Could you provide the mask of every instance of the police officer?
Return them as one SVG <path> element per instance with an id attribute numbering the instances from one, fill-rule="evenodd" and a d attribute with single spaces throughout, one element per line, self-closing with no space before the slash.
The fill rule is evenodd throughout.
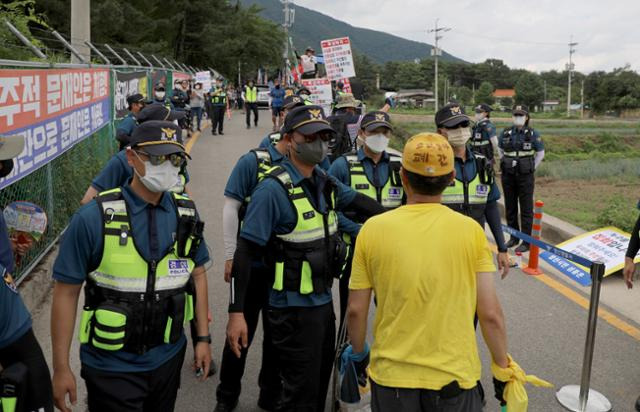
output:
<path id="1" fill-rule="evenodd" d="M 9 237 L 3 214 L 0 212 L 0 274 L 2 278 L 0 289 L 0 381 L 0 409 L 8 412 L 16 410 L 53 412 L 53 401 L 49 369 L 40 346 L 33 332 L 31 316 L 21 298 L 13 277 L 15 270 L 14 250 L 19 255 L 26 253 L 22 246 L 14 244 Z M 22 152 L 25 139 L 21 136 L 0 136 L 0 178 L 10 174 L 14 166 L 13 158 Z M 15 394 L 10 391 L 11 385 L 15 385 Z"/>
<path id="2" fill-rule="evenodd" d="M 223 135 L 224 116 L 229 104 L 226 91 L 224 87 L 222 79 L 218 78 L 215 87 L 210 92 L 210 110 L 211 108 L 210 116 L 212 123 L 212 135 L 216 135 L 218 134 Z"/>
<path id="3" fill-rule="evenodd" d="M 163 82 L 157 82 L 154 87 L 153 93 L 152 104 L 159 104 L 164 106 L 170 109 L 174 109 L 173 103 L 167 98 L 165 86 Z"/>
<path id="4" fill-rule="evenodd" d="M 484 228 L 485 222 L 488 223 L 498 248 L 498 267 L 504 277 L 508 274 L 509 266 L 509 261 L 501 225 L 499 209 L 497 202 L 500 197 L 500 192 L 494 177 L 492 164 L 485 156 L 473 152 L 471 147 L 467 144 L 471 136 L 470 129 L 470 120 L 460 105 L 456 103 L 451 103 L 441 108 L 436 114 L 435 121 L 438 133 L 446 137 L 453 149 L 455 158 L 455 178 L 453 184 L 447 187 L 443 193 L 441 203 L 446 205 L 450 208 L 474 219 Z"/>
<path id="5" fill-rule="evenodd" d="M 93 180 L 82 199 L 81 204 L 89 203 L 98 193 L 116 187 L 123 186 L 133 175 L 133 170 L 129 164 L 127 158 L 126 150 L 121 150 L 113 156 Z M 155 104 L 147 106 L 137 114 L 136 120 L 136 124 L 140 124 L 151 120 L 178 121 L 184 117 L 186 113 L 168 109 L 164 105 Z M 188 193 L 187 184 L 189 181 L 189 176 L 185 166 L 181 171 L 178 180 L 171 190 L 178 193 Z"/>
<path id="6" fill-rule="evenodd" d="M 283 111 L 283 119 L 291 109 L 295 107 L 304 106 L 305 104 L 301 97 L 293 95 L 291 95 L 284 98 L 282 109 Z M 272 145 L 276 144 L 280 140 L 282 135 L 280 131 L 275 132 L 271 133 L 264 137 L 259 144 L 259 148 L 265 149 Z"/>
<path id="7" fill-rule="evenodd" d="M 311 93 L 309 89 L 303 86 L 298 90 L 297 95 L 302 98 L 305 104 L 307 105 L 311 105 L 314 103 L 312 102 L 311 101 Z"/>
<path id="8" fill-rule="evenodd" d="M 490 114 L 493 109 L 488 104 L 480 104 L 475 107 L 475 120 L 476 122 L 472 129 L 471 145 L 474 152 L 482 155 L 486 158 L 494 165 L 494 159 L 499 160 L 500 155 L 498 139 L 496 133 L 496 129 L 490 118 Z"/>
<path id="9" fill-rule="evenodd" d="M 344 262 L 345 249 L 338 234 L 336 209 L 354 208 L 365 216 L 383 212 L 378 203 L 329 177 L 317 165 L 326 155 L 332 132 L 321 107 L 313 105 L 293 108 L 285 119 L 282 142 L 286 145 L 289 158 L 269 171 L 253 193 L 244 219 L 233 261 L 232 284 L 233 288 L 227 332 L 229 344 L 237 357 L 248 344 L 248 331 L 244 313 L 247 305 L 247 286 L 250 279 L 252 262 L 266 256 L 271 274 L 268 318 L 283 386 L 278 411 L 323 411 L 334 356 L 335 328 L 331 291 L 333 277 L 338 274 Z"/>
<path id="10" fill-rule="evenodd" d="M 174 88 L 172 92 L 171 101 L 176 109 L 180 110 L 184 110 L 189 103 L 189 96 L 187 92 L 189 83 L 187 80 L 176 80 L 175 83 Z"/>
<path id="11" fill-rule="evenodd" d="M 502 180 L 502 185 L 505 195 L 506 218 L 508 226 L 519 231 L 531 236 L 533 217 L 533 198 L 535 183 L 535 171 L 544 158 L 544 144 L 538 132 L 529 126 L 530 117 L 528 107 L 524 105 L 515 105 L 512 110 L 513 118 L 513 125 L 503 130 L 499 139 L 499 147 L 504 152 L 501 160 Z M 507 243 L 508 248 L 518 245 L 519 240 L 513 235 Z M 515 249 L 519 252 L 525 252 L 529 250 L 529 244 L 524 242 Z M 518 224 L 518 203 L 520 208 L 520 217 L 521 225 Z"/>
<path id="12" fill-rule="evenodd" d="M 135 410 L 140 411 L 173 411 L 185 352 L 184 322 L 196 317 L 198 324 L 198 342 L 195 349 L 195 366 L 206 380 L 211 358 L 207 316 L 207 281 L 204 266 L 209 258 L 195 204 L 188 197 L 167 192 L 177 178 L 181 166 L 188 156 L 179 140 L 181 131 L 174 123 L 149 120 L 135 130 L 126 153 L 128 162 L 134 170 L 133 178 L 124 186 L 103 192 L 94 200 L 77 211 L 68 227 L 53 269 L 55 283 L 52 306 L 53 384 L 56 407 L 64 411 L 70 411 L 66 404 L 67 395 L 75 402 L 76 385 L 74 376 L 69 366 L 69 354 L 81 285 L 85 284 L 85 300 L 78 334 L 81 345 L 82 376 L 87 386 L 89 411 Z"/>
<path id="13" fill-rule="evenodd" d="M 359 192 L 377 201 L 387 210 L 393 209 L 403 204 L 404 194 L 400 177 L 401 157 L 387 152 L 390 137 L 393 131 L 389 116 L 386 112 L 375 111 L 368 113 L 364 116 L 360 125 L 358 140 L 362 143 L 357 152 L 344 155 L 333 162 L 328 173 L 341 182 Z M 344 240 L 350 247 L 347 263 L 340 279 L 340 319 L 342 324 L 346 310 L 352 255 L 355 245 L 356 238 L 362 224 L 366 219 L 353 213 L 339 214 L 339 230 L 344 233 Z"/>
<path id="14" fill-rule="evenodd" d="M 225 260 L 224 279 L 228 284 L 231 280 L 231 275 L 239 228 L 254 190 L 258 184 L 272 167 L 280 164 L 285 158 L 287 151 L 286 143 L 279 139 L 263 148 L 253 149 L 239 159 L 232 171 L 225 188 L 225 201 L 223 211 L 223 226 L 225 249 Z M 271 332 L 267 317 L 267 313 L 271 274 L 264 262 L 257 260 L 252 266 L 247 288 L 247 296 L 245 300 L 244 314 L 248 329 L 248 346 L 252 341 L 261 311 L 264 335 L 262 346 L 262 365 L 258 380 L 260 391 L 258 406 L 266 410 L 274 410 L 280 393 L 281 388 L 276 356 L 271 337 Z M 241 381 L 244 371 L 248 347 L 242 351 L 240 359 L 234 354 L 227 341 L 223 351 L 220 373 L 220 382 L 216 391 L 217 404 L 215 412 L 231 411 L 236 407 L 241 390 Z"/>
<path id="15" fill-rule="evenodd" d="M 243 91 L 243 98 L 245 103 L 246 123 L 247 129 L 250 129 L 251 125 L 251 114 L 253 111 L 254 119 L 254 126 L 257 127 L 258 123 L 258 104 L 257 106 L 258 90 L 255 85 L 253 80 L 249 80 Z"/>
<path id="16" fill-rule="evenodd" d="M 137 93 L 127 97 L 128 108 L 129 112 L 119 124 L 116 130 L 116 138 L 119 143 L 119 149 L 122 150 L 128 143 L 129 138 L 138 124 L 136 116 L 145 106 L 145 100 L 142 94 Z"/>
<path id="17" fill-rule="evenodd" d="M 284 100 L 284 104 L 283 109 L 285 118 L 288 112 L 295 107 L 303 106 L 307 103 L 298 96 L 293 96 L 289 96 Z M 261 149 L 265 149 L 272 145 L 276 145 L 280 141 L 282 137 L 281 131 L 277 131 L 279 132 L 272 133 L 266 136 L 260 143 L 259 148 Z M 321 168 L 326 171 L 328 171 L 331 165 L 330 159 L 328 155 L 317 165 Z"/>

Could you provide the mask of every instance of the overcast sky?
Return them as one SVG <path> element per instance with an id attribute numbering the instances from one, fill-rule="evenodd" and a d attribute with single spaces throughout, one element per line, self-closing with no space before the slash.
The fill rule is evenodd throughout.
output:
<path id="1" fill-rule="evenodd" d="M 387 32 L 409 39 L 434 43 L 433 33 L 427 34 L 425 30 L 433 28 L 436 18 L 440 18 L 440 26 L 449 27 L 453 30 L 442 34 L 441 48 L 454 55 L 470 62 L 481 62 L 488 58 L 502 59 L 509 66 L 537 71 L 554 69 L 563 70 L 568 60 L 568 44 L 572 33 L 574 41 L 579 43 L 573 58 L 577 70 L 586 73 L 597 70 L 608 70 L 628 64 L 636 71 L 640 71 L 640 0 L 538 0 L 534 1 L 496 0 L 473 1 L 469 0 L 448 1 L 432 0 L 294 0 L 296 4 L 315 10 L 355 26 Z"/>

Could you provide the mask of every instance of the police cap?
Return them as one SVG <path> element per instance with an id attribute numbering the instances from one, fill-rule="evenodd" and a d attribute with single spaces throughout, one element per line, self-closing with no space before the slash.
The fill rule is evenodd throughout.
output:
<path id="1" fill-rule="evenodd" d="M 157 82 L 154 87 L 154 90 L 165 90 L 165 84 L 162 82 Z"/>
<path id="2" fill-rule="evenodd" d="M 494 110 L 489 105 L 485 104 L 480 104 L 475 107 L 475 112 L 478 113 L 489 113 Z"/>
<path id="3" fill-rule="evenodd" d="M 166 107 L 162 104 L 155 103 L 153 104 L 149 104 L 136 115 L 136 118 L 140 124 L 141 123 L 148 121 L 154 120 L 171 121 L 183 119 L 188 114 L 184 111 L 180 111 L 172 110 Z"/>
<path id="4" fill-rule="evenodd" d="M 393 128 L 390 122 L 390 117 L 387 112 L 377 111 L 373 111 L 364 115 L 361 121 L 360 128 L 366 131 L 371 131 L 376 129 L 380 127 L 384 127 L 393 130 Z"/>
<path id="5" fill-rule="evenodd" d="M 291 110 L 292 108 L 305 105 L 304 101 L 301 97 L 294 95 L 290 95 L 286 97 L 285 98 L 283 102 L 283 108 L 287 110 Z"/>
<path id="6" fill-rule="evenodd" d="M 283 133 L 290 133 L 294 131 L 297 131 L 304 135 L 312 135 L 320 132 L 331 133 L 335 133 L 327 120 L 322 107 L 315 105 L 305 105 L 303 106 L 295 107 L 287 113 L 282 130 Z"/>
<path id="7" fill-rule="evenodd" d="M 528 115 L 529 113 L 529 111 L 528 106 L 524 105 L 514 105 L 512 109 L 512 113 L 515 115 Z"/>
<path id="8" fill-rule="evenodd" d="M 457 103 L 450 103 L 439 109 L 435 116 L 435 123 L 438 128 L 444 127 L 445 128 L 454 128 L 458 125 L 462 123 L 470 121 L 469 117 L 465 114 L 463 108 Z"/>
<path id="9" fill-rule="evenodd" d="M 127 97 L 127 102 L 130 107 L 133 103 L 141 103 L 145 101 L 145 99 L 143 95 L 139 93 L 135 93 L 137 94 L 133 94 Z"/>
<path id="10" fill-rule="evenodd" d="M 172 122 L 166 121 L 152 120 L 140 124 L 134 131 L 129 141 L 131 147 L 142 149 L 143 151 L 152 155 L 166 155 L 176 153 L 182 153 L 189 157 L 182 143 L 180 128 Z"/>

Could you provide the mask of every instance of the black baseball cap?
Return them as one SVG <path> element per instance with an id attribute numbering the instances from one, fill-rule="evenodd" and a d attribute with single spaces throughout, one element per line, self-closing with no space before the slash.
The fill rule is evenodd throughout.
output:
<path id="1" fill-rule="evenodd" d="M 453 128 L 461 123 L 470 121 L 469 117 L 465 114 L 463 108 L 457 103 L 450 103 L 439 109 L 435 116 L 435 122 L 437 127 Z"/>
<path id="2" fill-rule="evenodd" d="M 133 94 L 127 97 L 127 102 L 130 107 L 133 103 L 141 103 L 145 101 L 145 99 L 143 95 L 139 93 L 135 93 L 137 94 Z"/>
<path id="3" fill-rule="evenodd" d="M 295 107 L 301 106 L 305 106 L 304 100 L 300 97 L 295 95 L 291 95 L 286 97 L 285 96 L 283 103 L 283 108 L 289 110 Z"/>
<path id="4" fill-rule="evenodd" d="M 173 123 L 168 121 L 150 120 L 139 125 L 133 132 L 129 141 L 131 147 L 142 149 L 143 151 L 152 155 L 167 155 L 175 153 L 182 153 L 189 157 L 182 143 L 181 133 L 181 129 Z"/>
<path id="5" fill-rule="evenodd" d="M 163 104 L 157 103 L 153 103 L 148 105 L 137 114 L 136 118 L 140 124 L 147 121 L 156 120 L 169 121 L 180 120 L 186 117 L 187 111 L 180 111 L 172 110 L 168 108 Z"/>
<path id="6" fill-rule="evenodd" d="M 161 90 L 159 89 L 165 90 L 165 84 L 163 82 L 159 82 L 155 84 L 154 89 L 155 90 Z"/>
<path id="7" fill-rule="evenodd" d="M 512 113 L 515 115 L 528 115 L 529 113 L 529 111 L 528 106 L 524 105 L 514 105 L 512 109 Z"/>
<path id="8" fill-rule="evenodd" d="M 321 132 L 335 133 L 327 120 L 322 107 L 315 105 L 305 105 L 303 106 L 296 107 L 289 111 L 285 118 L 284 125 L 282 129 L 283 133 L 290 133 L 294 131 L 297 131 L 304 135 L 310 135 Z"/>
<path id="9" fill-rule="evenodd" d="M 475 107 L 475 112 L 477 113 L 481 113 L 486 112 L 484 113 L 489 113 L 494 110 L 489 105 L 485 104 L 480 104 Z"/>
<path id="10" fill-rule="evenodd" d="M 366 131 L 371 131 L 376 129 L 380 127 L 384 127 L 393 130 L 393 128 L 390 122 L 390 117 L 387 112 L 377 111 L 373 111 L 364 115 L 361 121 L 360 128 Z"/>

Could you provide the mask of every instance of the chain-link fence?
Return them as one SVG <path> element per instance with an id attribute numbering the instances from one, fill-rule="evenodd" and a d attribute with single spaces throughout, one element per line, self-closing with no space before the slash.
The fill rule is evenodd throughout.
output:
<path id="1" fill-rule="evenodd" d="M 82 197 L 93 179 L 118 148 L 113 137 L 114 133 L 114 124 L 110 123 L 96 133 L 77 144 L 56 159 L 25 177 L 0 191 L 0 206 L 4 207 L 14 201 L 26 201 L 31 202 L 43 208 L 48 218 L 48 226 L 44 235 L 29 251 L 21 260 L 14 275 L 18 279 L 24 274 L 29 272 L 39 259 L 55 242 L 67 225 L 74 212 L 79 208 Z"/>

